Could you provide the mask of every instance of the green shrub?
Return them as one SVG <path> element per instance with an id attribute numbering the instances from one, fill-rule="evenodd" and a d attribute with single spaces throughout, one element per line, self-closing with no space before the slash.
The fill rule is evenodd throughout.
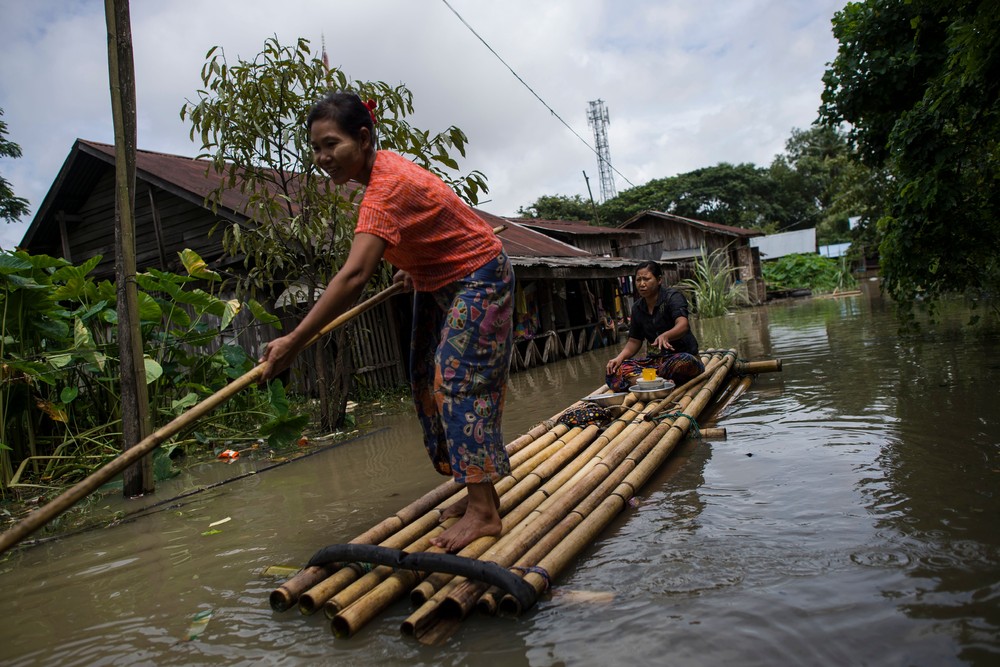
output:
<path id="1" fill-rule="evenodd" d="M 784 256 L 776 260 L 767 262 L 762 265 L 762 273 L 768 287 L 772 289 L 810 289 L 815 292 L 827 292 L 848 289 L 856 284 L 847 258 L 833 259 L 813 253 L 804 253 Z"/>
<path id="2" fill-rule="evenodd" d="M 25 486 L 57 486 L 85 474 L 121 452 L 121 411 L 115 286 L 108 281 L 97 282 L 89 275 L 100 260 L 98 256 L 77 267 L 66 260 L 21 251 L 0 253 L 0 498 L 13 482 Z M 154 425 L 165 423 L 253 368 L 255 361 L 235 343 L 222 343 L 222 335 L 232 338 L 233 319 L 245 306 L 255 321 L 276 321 L 258 303 L 222 299 L 193 285 L 219 285 L 219 279 L 194 252 L 180 252 L 187 276 L 153 270 L 137 275 L 140 323 L 151 416 Z M 183 436 L 210 443 L 213 435 L 248 438 L 247 431 L 258 426 L 274 446 L 296 437 L 304 419 L 290 414 L 281 386 L 272 386 L 268 392 L 252 388 L 237 395 L 225 411 L 220 410 Z"/>

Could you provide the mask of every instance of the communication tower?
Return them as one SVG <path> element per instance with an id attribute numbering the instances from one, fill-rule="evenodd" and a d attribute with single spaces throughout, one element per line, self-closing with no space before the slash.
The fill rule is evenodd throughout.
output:
<path id="1" fill-rule="evenodd" d="M 598 157 L 600 185 L 600 191 L 602 203 L 616 196 L 607 135 L 607 126 L 610 122 L 608 111 L 603 100 L 589 101 L 588 124 L 593 127 L 595 146 Z"/>

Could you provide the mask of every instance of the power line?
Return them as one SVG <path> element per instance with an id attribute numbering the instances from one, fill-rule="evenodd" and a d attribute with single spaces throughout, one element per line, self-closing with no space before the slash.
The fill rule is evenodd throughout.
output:
<path id="1" fill-rule="evenodd" d="M 579 134 L 547 103 L 524 81 L 521 76 L 516 73 L 510 65 L 506 63 L 503 59 L 448 2 L 448 0 L 441 0 L 448 8 L 483 44 L 512 74 L 541 104 L 575 136 L 596 155 L 600 160 L 601 156 L 599 152 L 592 146 Z M 633 183 L 613 166 L 609 164 L 610 168 L 631 186 L 635 187 Z"/>

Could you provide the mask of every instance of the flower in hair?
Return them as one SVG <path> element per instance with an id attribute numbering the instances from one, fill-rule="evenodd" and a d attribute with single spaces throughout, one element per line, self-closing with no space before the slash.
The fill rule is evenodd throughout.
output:
<path id="1" fill-rule="evenodd" d="M 375 114 L 376 104 L 376 100 L 370 99 L 363 104 L 368 110 L 370 114 L 372 121 L 373 125 L 377 124 L 377 120 Z"/>

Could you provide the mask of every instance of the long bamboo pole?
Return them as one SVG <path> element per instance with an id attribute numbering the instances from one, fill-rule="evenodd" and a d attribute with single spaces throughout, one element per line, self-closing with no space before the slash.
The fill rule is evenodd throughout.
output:
<path id="1" fill-rule="evenodd" d="M 267 364 L 260 364 L 253 369 L 191 408 L 186 412 L 155 431 L 122 454 L 4 532 L 0 537 L 0 555 L 51 521 L 115 476 L 139 460 L 166 440 L 202 418 L 245 388 L 259 381 Z M 323 336 L 345 324 L 361 314 L 404 290 L 402 282 L 394 284 L 346 311 L 326 325 L 305 344 L 304 349 L 312 345 Z M 498 234 L 507 228 L 505 224 L 492 229 Z"/>
<path id="2" fill-rule="evenodd" d="M 268 364 L 264 363 L 257 366 L 168 423 L 159 428 L 128 450 L 13 526 L 0 536 L 0 555 L 51 521 L 154 449 L 167 439 L 195 423 L 247 387 L 258 382 Z M 350 321 L 355 317 L 403 290 L 403 283 L 396 283 L 340 315 L 328 324 L 306 344 L 306 348 L 324 335 Z"/>

